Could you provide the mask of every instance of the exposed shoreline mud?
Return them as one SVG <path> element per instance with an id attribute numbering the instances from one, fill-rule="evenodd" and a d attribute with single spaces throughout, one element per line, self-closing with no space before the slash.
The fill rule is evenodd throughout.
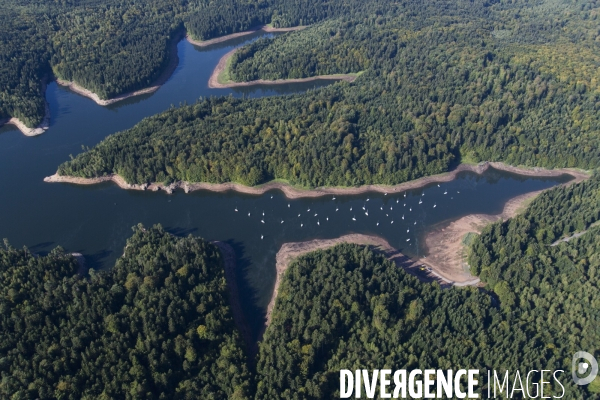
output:
<path id="1" fill-rule="evenodd" d="M 515 197 L 506 202 L 501 213 L 497 214 L 471 214 L 450 222 L 446 221 L 436 225 L 426 234 L 425 241 L 428 255 L 414 260 L 430 269 L 445 280 L 451 282 L 459 282 L 474 278 L 470 273 L 469 267 L 466 262 L 467 250 L 463 240 L 468 233 L 474 233 L 479 234 L 486 225 L 499 221 L 505 221 L 518 215 L 530 201 L 548 189 L 526 193 Z M 569 185 L 580 182 L 589 176 L 577 171 L 568 172 L 576 178 L 562 185 Z"/>
<path id="2" fill-rule="evenodd" d="M 199 190 L 207 190 L 217 192 L 223 192 L 231 190 L 247 194 L 260 195 L 270 190 L 278 189 L 284 193 L 288 199 L 321 197 L 327 195 L 355 195 L 369 192 L 388 193 L 395 193 L 423 187 L 431 183 L 439 183 L 448 182 L 456 178 L 457 174 L 464 171 L 469 171 L 481 174 L 491 167 L 495 169 L 514 173 L 525 176 L 548 177 L 555 177 L 565 174 L 573 176 L 577 182 L 589 177 L 586 173 L 572 169 L 555 169 L 551 170 L 540 168 L 520 168 L 496 162 L 484 162 L 476 165 L 462 164 L 450 172 L 425 177 L 395 185 L 365 185 L 357 187 L 324 187 L 312 189 L 298 188 L 282 182 L 271 182 L 255 187 L 251 187 L 236 183 L 223 183 L 219 184 L 207 183 L 192 183 L 181 181 L 167 185 L 159 183 L 139 184 L 129 184 L 120 176 L 115 174 L 94 178 L 86 178 L 58 175 L 58 173 L 45 178 L 44 182 L 52 182 L 88 185 L 112 181 L 122 189 L 135 190 L 165 191 L 170 194 L 177 189 L 182 189 L 187 193 Z"/>

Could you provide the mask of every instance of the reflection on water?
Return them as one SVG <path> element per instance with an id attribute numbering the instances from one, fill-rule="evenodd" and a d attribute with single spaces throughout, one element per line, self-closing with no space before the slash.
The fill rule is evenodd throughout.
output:
<path id="1" fill-rule="evenodd" d="M 361 233 L 382 236 L 392 245 L 411 256 L 420 254 L 423 234 L 431 225 L 471 213 L 499 213 L 507 200 L 520 194 L 549 187 L 565 180 L 561 178 L 544 179 L 523 177 L 491 169 L 481 176 L 471 173 L 460 173 L 455 181 L 403 193 L 369 194 L 289 200 L 277 190 L 258 196 L 200 191 L 185 195 L 181 190 L 173 194 L 121 190 L 111 183 L 89 186 L 44 183 L 43 178 L 54 173 L 60 163 L 82 151 L 82 146 L 93 146 L 111 133 L 131 127 L 143 118 L 168 109 L 172 104 L 191 103 L 201 96 L 228 95 L 253 97 L 298 92 L 329 83 L 321 81 L 305 84 L 227 89 L 207 89 L 208 79 L 219 58 L 232 48 L 230 42 L 198 50 L 184 40 L 178 44 L 180 63 L 170 80 L 155 93 L 127 100 L 108 107 L 98 106 L 91 100 L 51 83 L 46 91 L 51 113 L 51 129 L 40 137 L 28 138 L 9 125 L 0 129 L 0 238 L 8 238 L 14 246 L 28 245 L 35 252 L 45 252 L 59 245 L 70 251 L 83 253 L 88 263 L 95 268 L 109 268 L 122 252 L 127 238 L 132 234 L 131 227 L 141 222 L 148 226 L 159 223 L 177 235 L 198 235 L 210 240 L 221 240 L 230 243 L 238 256 L 238 275 L 244 309 L 255 330 L 262 324 L 263 312 L 271 294 L 275 276 L 275 254 L 283 243 L 318 238 L 331 238 L 350 233 Z"/>

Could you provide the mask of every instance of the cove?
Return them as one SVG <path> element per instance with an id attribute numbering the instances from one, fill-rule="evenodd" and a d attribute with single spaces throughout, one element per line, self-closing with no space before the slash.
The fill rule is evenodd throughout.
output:
<path id="1" fill-rule="evenodd" d="M 109 268 L 120 255 L 133 225 L 141 223 L 147 226 L 160 223 L 171 232 L 180 235 L 193 234 L 207 239 L 224 241 L 233 246 L 237 256 L 237 277 L 245 314 L 255 332 L 259 331 L 264 321 L 264 310 L 270 298 L 275 278 L 275 255 L 283 243 L 320 238 L 333 238 L 353 232 L 379 236 L 407 255 L 423 255 L 423 238 L 429 227 L 473 213 L 498 214 L 507 200 L 521 194 L 550 187 L 568 180 L 567 176 L 548 178 L 526 177 L 492 169 L 481 175 L 468 172 L 458 174 L 455 180 L 440 185 L 432 184 L 400 194 L 367 193 L 349 196 L 329 196 L 288 200 L 278 189 L 259 195 L 247 195 L 234 192 L 216 193 L 201 190 L 185 195 L 180 189 L 173 194 L 122 190 L 110 183 L 88 186 L 43 183 L 43 178 L 54 173 L 61 162 L 82 151 L 82 146 L 93 146 L 110 134 L 131 127 L 144 118 L 184 102 L 192 103 L 202 96 L 228 95 L 254 97 L 295 93 L 314 89 L 331 82 L 320 81 L 302 84 L 287 84 L 267 87 L 255 86 L 227 89 L 208 89 L 208 80 L 219 59 L 235 47 L 265 34 L 259 33 L 204 48 L 196 48 L 185 40 L 178 44 L 179 65 L 169 80 L 155 93 L 128 99 L 107 107 L 98 106 L 91 100 L 52 83 L 48 85 L 46 96 L 50 107 L 50 129 L 39 137 L 27 138 L 11 125 L 0 128 L 0 238 L 7 238 L 14 247 L 27 246 L 34 252 L 44 253 L 59 245 L 71 252 L 83 253 L 90 267 Z"/>

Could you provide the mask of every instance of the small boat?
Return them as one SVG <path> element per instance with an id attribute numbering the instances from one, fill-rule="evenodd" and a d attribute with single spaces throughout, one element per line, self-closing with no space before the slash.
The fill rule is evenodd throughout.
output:
<path id="1" fill-rule="evenodd" d="M 282 220 L 281 223 L 282 224 L 285 222 Z"/>
<path id="2" fill-rule="evenodd" d="M 261 241 L 264 237 L 263 234 L 262 236 L 261 234 Z"/>
<path id="3" fill-rule="evenodd" d="M 318 220 L 317 225 L 320 225 L 320 222 Z"/>
<path id="4" fill-rule="evenodd" d="M 405 241 L 407 242 L 411 241 L 410 240 L 410 238 Z"/>
<path id="5" fill-rule="evenodd" d="M 252 213 L 248 213 L 249 218 L 251 214 Z"/>
<path id="6" fill-rule="evenodd" d="M 445 191 L 444 194 L 445 195 L 449 192 Z"/>
<path id="7" fill-rule="evenodd" d="M 303 227 L 303 224 L 301 222 L 301 227 Z"/>
<path id="8" fill-rule="evenodd" d="M 367 210 L 365 213 L 366 217 L 367 216 L 369 215 Z"/>
<path id="9" fill-rule="evenodd" d="M 407 233 L 411 232 L 409 231 L 411 230 L 407 229 Z"/>
<path id="10" fill-rule="evenodd" d="M 402 215 L 402 220 L 404 220 L 404 215 Z"/>
<path id="11" fill-rule="evenodd" d="M 336 208 L 335 212 L 336 210 L 336 213 L 339 209 L 340 208 Z"/>
<path id="12" fill-rule="evenodd" d="M 434 204 L 433 208 L 437 207 L 436 206 L 436 204 Z"/>
<path id="13" fill-rule="evenodd" d="M 356 221 L 355 217 L 353 217 L 352 220 L 355 221 Z"/>
<path id="14" fill-rule="evenodd" d="M 395 222 L 392 220 L 391 223 L 392 224 Z"/>
<path id="15" fill-rule="evenodd" d="M 315 218 L 318 214 L 316 213 L 314 214 Z"/>
<path id="16" fill-rule="evenodd" d="M 336 198 L 337 197 L 333 196 L 332 200 L 335 200 Z"/>
<path id="17" fill-rule="evenodd" d="M 264 220 L 261 219 L 261 223 L 265 224 L 263 223 L 265 223 Z"/>
<path id="18" fill-rule="evenodd" d="M 378 227 L 379 223 L 379 222 L 377 222 L 376 224 Z"/>
<path id="19" fill-rule="evenodd" d="M 236 207 L 234 211 L 237 212 L 238 212 L 238 209 Z"/>

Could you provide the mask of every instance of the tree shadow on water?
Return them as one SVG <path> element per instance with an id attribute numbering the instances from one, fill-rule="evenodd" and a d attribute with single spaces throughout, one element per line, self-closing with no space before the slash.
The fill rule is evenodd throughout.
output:
<path id="1" fill-rule="evenodd" d="M 179 237 L 186 237 L 191 234 L 194 234 L 198 229 L 194 227 L 194 228 L 171 227 L 164 227 L 165 231 Z"/>
<path id="2" fill-rule="evenodd" d="M 251 260 L 245 254 L 245 245 L 240 241 L 231 240 L 223 241 L 233 248 L 236 256 L 236 280 L 241 308 L 251 333 L 253 342 L 257 342 L 263 330 L 266 319 L 266 315 L 265 310 L 258 306 L 256 300 L 258 296 L 257 292 L 250 284 L 248 277 L 248 273 L 252 265 Z"/>

